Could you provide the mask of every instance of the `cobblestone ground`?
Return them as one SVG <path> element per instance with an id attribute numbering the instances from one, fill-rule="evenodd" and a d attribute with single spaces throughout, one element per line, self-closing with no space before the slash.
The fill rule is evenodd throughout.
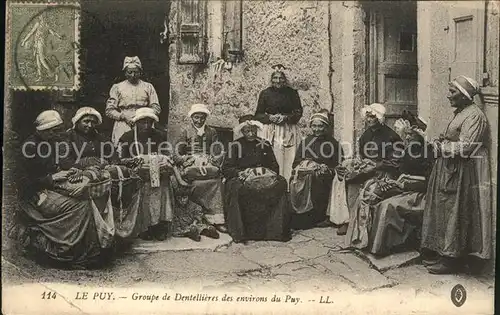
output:
<path id="1" fill-rule="evenodd" d="M 161 287 L 167 289 L 189 291 L 225 290 L 232 292 L 307 292 L 322 296 L 339 294 L 366 297 L 390 297 L 390 303 L 408 304 L 408 297 L 441 299 L 452 315 L 457 310 L 450 301 L 451 288 L 460 283 L 467 289 L 469 309 L 466 314 L 478 313 L 485 314 L 493 312 L 494 279 L 485 277 L 474 277 L 467 275 L 429 275 L 418 259 L 418 254 L 413 252 L 396 255 L 380 260 L 357 253 L 339 250 L 342 238 L 337 236 L 333 228 L 321 228 L 296 232 L 291 242 L 255 242 L 245 245 L 232 243 L 227 235 L 218 240 L 203 239 L 199 244 L 186 239 L 179 239 L 169 242 L 160 243 L 148 242 L 136 243 L 130 251 L 117 259 L 113 265 L 102 270 L 67 270 L 45 269 L 22 256 L 14 249 L 5 249 L 2 255 L 2 268 L 5 287 L 31 283 L 54 283 L 83 286 L 136 288 Z"/>

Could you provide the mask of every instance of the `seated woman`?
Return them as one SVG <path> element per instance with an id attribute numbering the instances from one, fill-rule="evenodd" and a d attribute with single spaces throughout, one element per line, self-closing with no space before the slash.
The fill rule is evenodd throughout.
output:
<path id="1" fill-rule="evenodd" d="M 398 157 L 398 172 L 399 176 L 397 180 L 385 178 L 381 179 L 370 179 L 364 186 L 356 203 L 354 214 L 351 218 L 348 232 L 346 236 L 346 243 L 347 247 L 367 248 L 371 253 L 381 255 L 388 254 L 390 250 L 405 244 L 413 237 L 417 236 L 416 232 L 421 225 L 424 202 L 424 196 L 427 185 L 426 180 L 432 167 L 432 151 L 422 136 L 421 132 L 417 131 L 415 126 L 411 127 L 409 122 L 405 120 L 403 133 L 405 140 L 405 150 L 393 156 Z"/>
<path id="2" fill-rule="evenodd" d="M 97 165 L 108 164 L 108 162 L 117 162 L 119 161 L 112 144 L 109 140 L 95 128 L 102 123 L 102 116 L 98 111 L 91 107 L 83 107 L 78 109 L 75 115 L 72 119 L 73 127 L 67 131 L 67 136 L 70 143 L 70 158 L 75 161 L 75 167 L 84 168 L 88 166 Z"/>
<path id="3" fill-rule="evenodd" d="M 339 167 L 336 169 L 339 176 L 346 176 L 347 203 L 351 214 L 360 190 L 364 183 L 371 178 L 394 177 L 397 172 L 395 166 L 392 162 L 394 159 L 393 154 L 397 149 L 397 145 L 402 143 L 400 136 L 393 130 L 385 124 L 385 116 L 386 108 L 381 104 L 375 103 L 362 108 L 362 116 L 365 120 L 366 128 L 359 140 L 358 157 L 362 160 L 368 160 L 374 163 L 375 168 L 368 168 L 372 171 L 362 172 L 357 176 L 350 177 L 344 167 Z M 344 224 L 337 231 L 337 235 L 345 235 L 349 224 Z"/>
<path id="4" fill-rule="evenodd" d="M 68 170 L 75 162 L 65 157 L 69 152 L 61 152 L 61 143 L 67 143 L 63 130 L 63 122 L 58 112 L 53 110 L 49 110 L 41 113 L 36 120 L 36 132 L 27 139 L 22 147 L 24 159 L 22 163 L 26 173 L 21 178 L 23 190 L 21 192 L 20 208 L 22 220 L 11 232 L 11 236 L 17 237 L 36 258 L 59 267 L 72 268 L 88 268 L 100 266 L 111 258 L 114 232 L 114 228 L 108 217 L 112 216 L 112 212 L 106 214 L 96 207 L 102 200 L 84 198 L 79 194 L 89 180 L 88 178 L 80 184 L 74 184 L 71 190 L 67 190 L 69 179 L 74 172 Z"/>
<path id="5" fill-rule="evenodd" d="M 262 240 L 287 241 L 291 239 L 290 216 L 287 194 L 287 184 L 285 179 L 279 175 L 279 167 L 269 142 L 257 137 L 258 129 L 263 127 L 261 123 L 253 120 L 253 116 L 248 115 L 240 118 L 240 123 L 235 129 L 235 135 L 240 137 L 232 143 L 223 167 L 223 173 L 226 179 L 224 199 L 224 205 L 227 216 L 228 227 L 229 233 L 235 242 L 245 242 L 251 240 Z"/>
<path id="6" fill-rule="evenodd" d="M 291 227 L 295 229 L 306 229 L 311 228 L 321 223 L 321 227 L 325 225 L 327 207 L 328 205 L 334 172 L 341 156 L 341 150 L 338 141 L 331 136 L 331 126 L 327 111 L 322 111 L 312 115 L 310 121 L 310 126 L 313 133 L 301 141 L 298 147 L 293 164 L 292 176 L 290 182 L 290 192 L 293 211 Z"/>
<path id="7" fill-rule="evenodd" d="M 139 173 L 143 181 L 139 211 L 136 224 L 136 230 L 142 239 L 149 240 L 155 239 L 161 241 L 167 239 L 168 227 L 171 222 L 173 217 L 174 197 L 171 181 L 171 176 L 172 162 L 168 162 L 171 149 L 168 145 L 166 132 L 154 128 L 154 123 L 160 121 L 152 108 L 141 108 L 136 111 L 133 121 L 134 125 L 133 129 L 127 132 L 120 138 L 119 145 L 120 155 L 122 159 L 129 159 L 134 158 L 147 159 L 149 169 Z M 155 161 L 166 164 L 165 171 L 161 171 L 158 167 L 154 166 Z"/>
<path id="8" fill-rule="evenodd" d="M 201 207 L 203 214 L 197 220 L 199 224 L 206 226 L 199 232 L 215 238 L 219 237 L 217 231 L 227 233 L 227 229 L 224 224 L 223 206 L 222 197 L 222 176 L 220 172 L 220 166 L 223 155 L 223 148 L 222 144 L 218 139 L 216 130 L 206 125 L 207 118 L 211 113 L 204 104 L 193 104 L 189 112 L 188 116 L 190 120 L 190 124 L 182 130 L 176 145 L 175 159 L 176 163 L 182 168 L 181 173 L 183 177 L 190 185 L 186 192 L 190 201 Z M 212 225 L 218 230 L 208 227 Z M 202 172 L 203 169 L 207 171 L 206 174 Z"/>
<path id="9" fill-rule="evenodd" d="M 133 234 L 139 206 L 140 192 L 142 185 L 142 180 L 131 170 L 137 166 L 137 160 L 127 160 L 121 161 L 111 141 L 99 132 L 95 127 L 102 123 L 102 116 L 98 111 L 90 107 L 81 107 L 72 119 L 73 127 L 67 131 L 70 152 L 69 156 L 71 160 L 75 161 L 73 167 L 84 171 L 92 170 L 96 172 L 109 172 L 112 182 L 112 205 L 114 210 L 116 233 L 121 239 L 138 236 Z"/>

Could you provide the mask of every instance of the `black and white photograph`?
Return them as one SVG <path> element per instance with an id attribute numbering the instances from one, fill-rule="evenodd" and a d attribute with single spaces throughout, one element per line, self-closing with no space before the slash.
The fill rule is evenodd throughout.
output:
<path id="1" fill-rule="evenodd" d="M 116 0 L 6 0 L 5 19 L 2 223 L 2 314 L 371 314 L 494 314 L 497 219 L 497 185 L 500 27 L 500 0 L 455 1 L 390 1 Z"/>

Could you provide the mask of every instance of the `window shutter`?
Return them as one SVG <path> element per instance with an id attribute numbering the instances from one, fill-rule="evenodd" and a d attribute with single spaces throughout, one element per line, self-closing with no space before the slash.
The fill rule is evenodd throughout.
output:
<path id="1" fill-rule="evenodd" d="M 206 33 L 205 29 L 206 21 L 206 1 L 200 0 L 178 0 L 178 28 L 179 38 L 177 47 L 179 64 L 200 64 L 205 62 L 206 58 Z"/>
<path id="2" fill-rule="evenodd" d="M 234 0 L 230 1 L 224 1 L 224 25 L 225 49 L 227 49 L 226 53 L 229 51 L 239 53 L 242 49 L 242 0 Z"/>

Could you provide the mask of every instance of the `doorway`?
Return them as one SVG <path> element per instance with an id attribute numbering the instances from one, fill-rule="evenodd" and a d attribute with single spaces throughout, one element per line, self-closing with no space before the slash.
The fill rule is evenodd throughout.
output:
<path id="1" fill-rule="evenodd" d="M 385 105 L 387 110 L 386 117 L 386 123 L 391 127 L 405 110 L 417 115 L 417 94 L 418 74 L 417 51 L 417 3 L 413 1 L 405 1 L 403 2 L 378 2 L 367 10 L 369 17 L 368 61 L 369 67 L 369 76 L 368 98 L 371 103 L 377 102 Z"/>
<path id="2" fill-rule="evenodd" d="M 152 83 L 157 92 L 162 110 L 160 117 L 160 124 L 166 125 L 168 120 L 169 98 L 169 65 L 168 42 L 161 44 L 160 39 L 160 33 L 164 32 L 167 24 L 170 8 L 170 1 L 160 0 L 136 1 L 82 1 L 81 42 L 82 52 L 80 69 L 83 69 L 81 77 L 80 103 L 94 107 L 102 113 L 104 113 L 106 101 L 109 96 L 109 91 L 112 85 L 125 79 L 123 75 L 122 67 L 125 56 L 139 56 L 143 67 L 143 80 Z M 102 126 L 103 132 L 110 134 L 113 122 L 106 118 Z"/>

